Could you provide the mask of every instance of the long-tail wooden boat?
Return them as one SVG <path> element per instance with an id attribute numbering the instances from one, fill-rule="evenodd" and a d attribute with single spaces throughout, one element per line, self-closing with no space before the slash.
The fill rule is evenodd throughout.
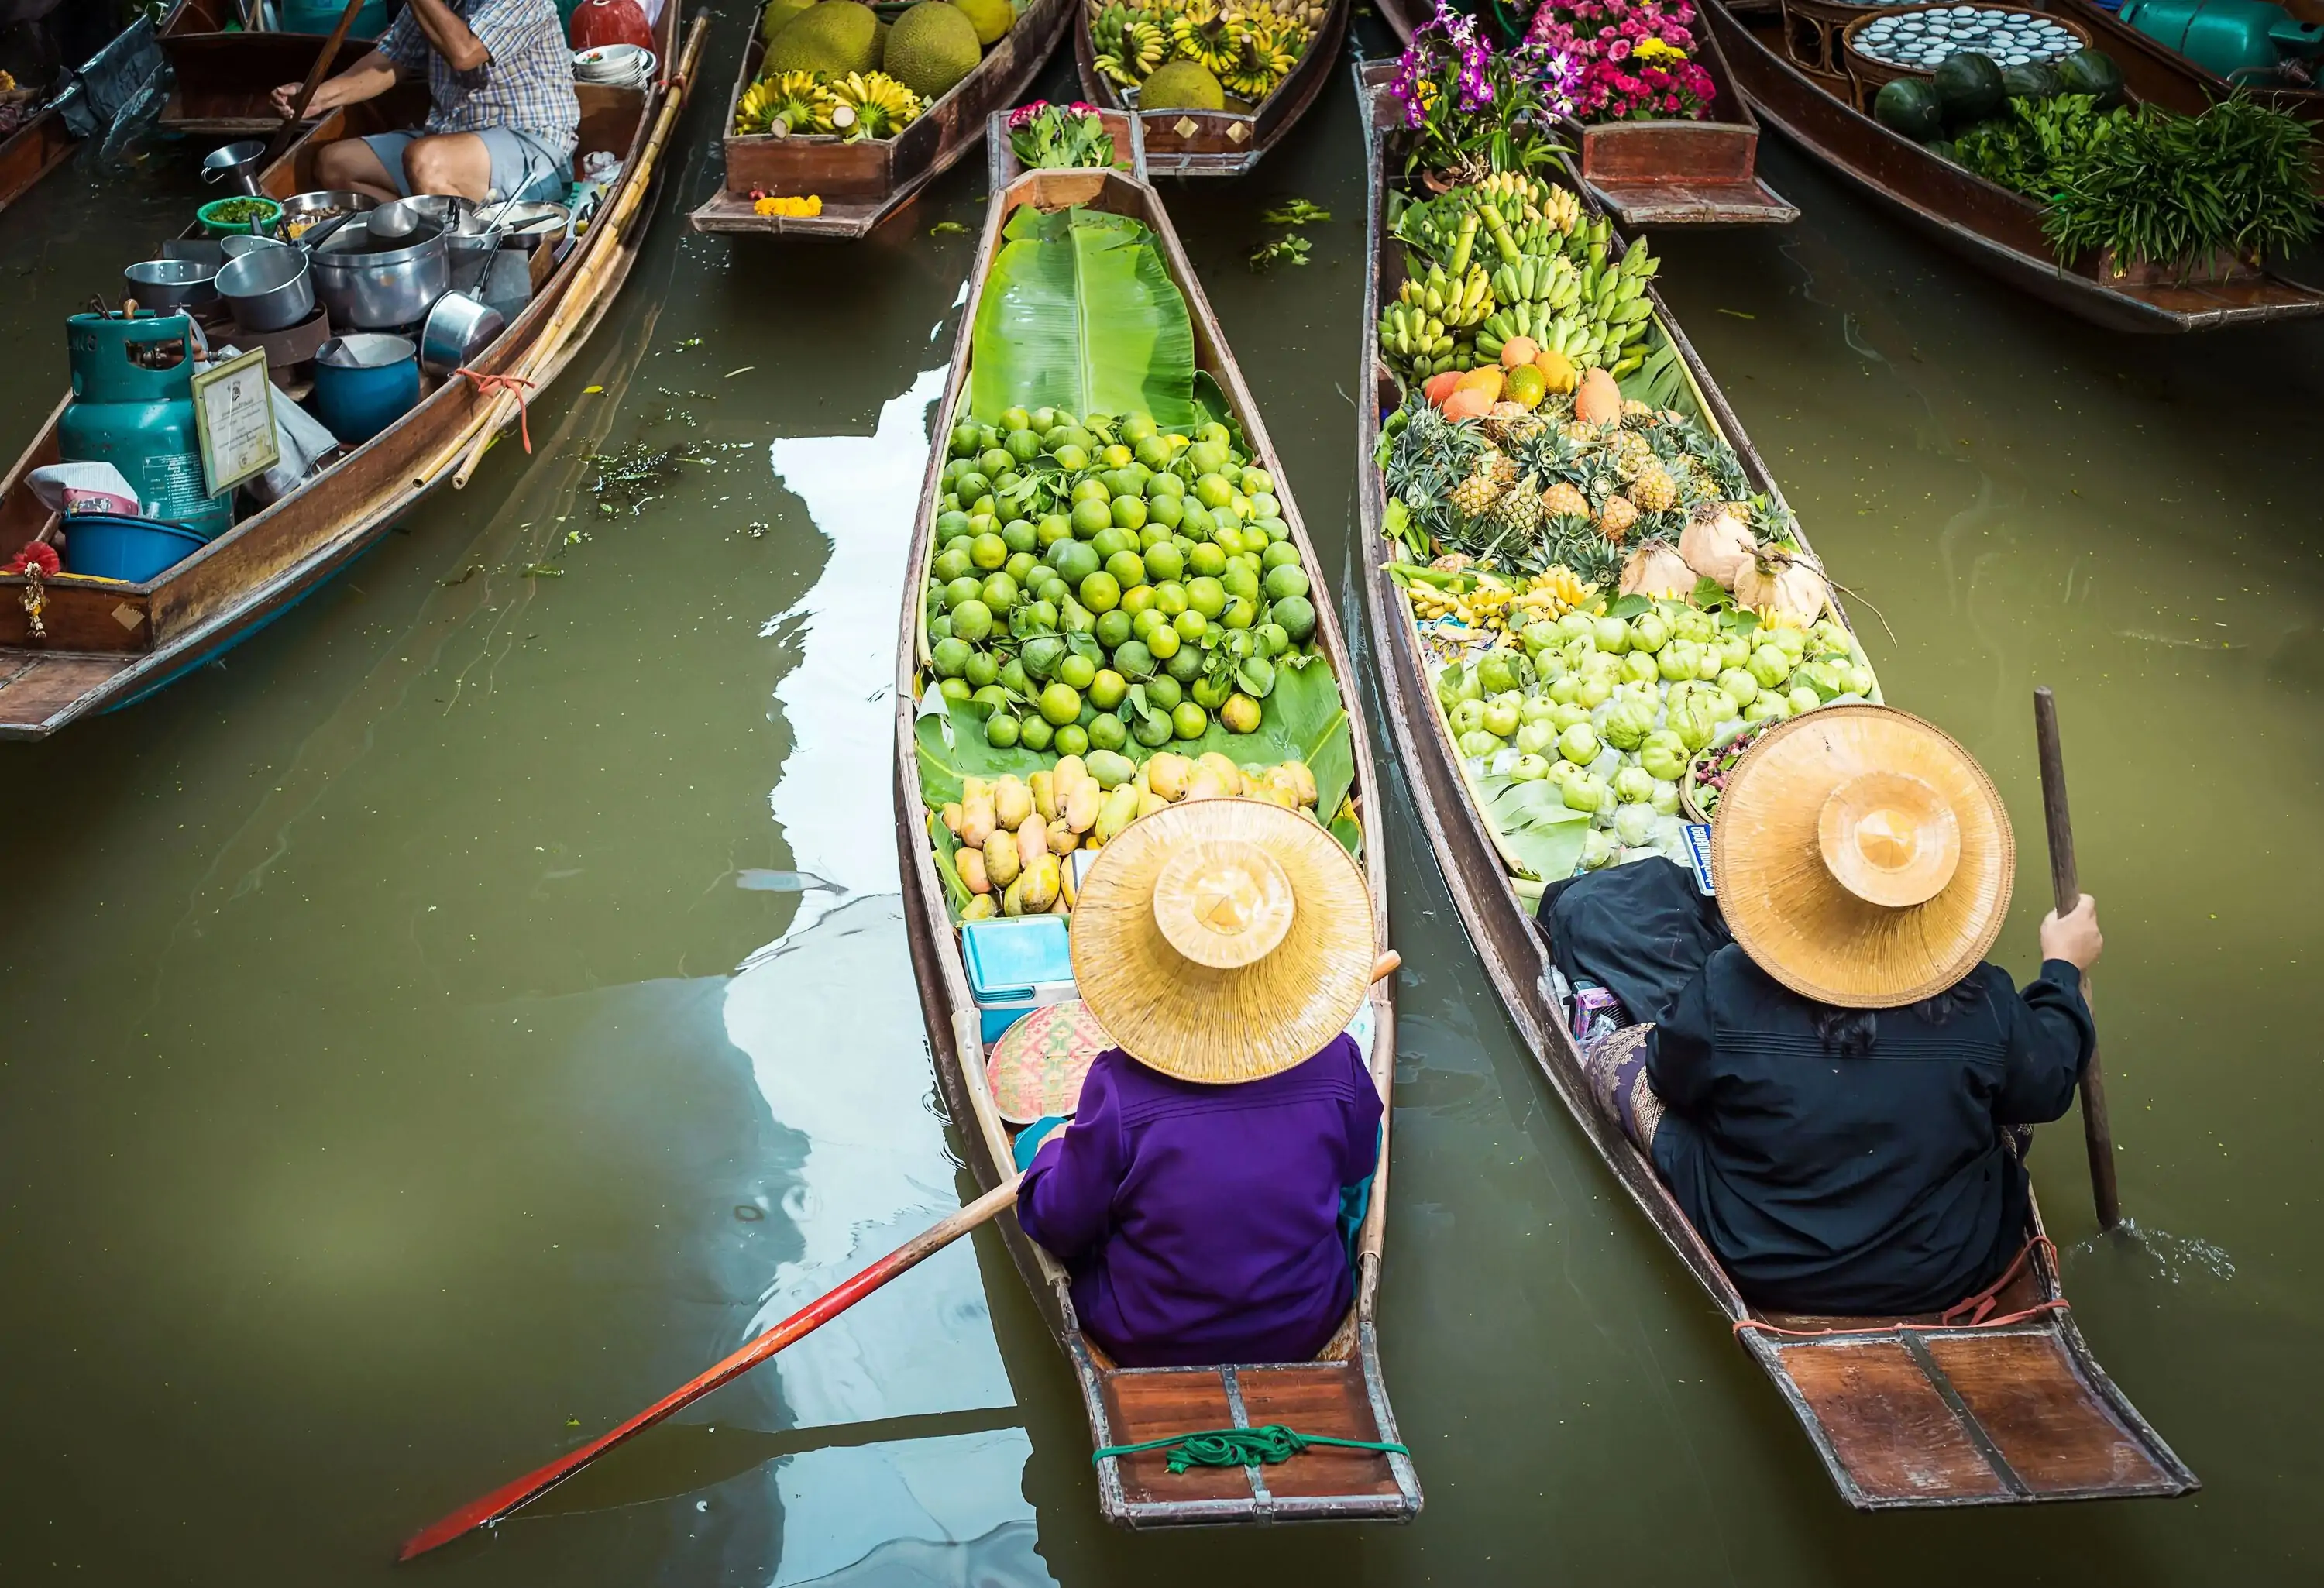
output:
<path id="1" fill-rule="evenodd" d="M 2289 87 L 2255 78 L 2236 86 L 2122 20 L 2118 13 L 2086 0 L 2048 0 L 2044 6 L 2089 29 L 2097 48 L 2116 62 L 2131 94 L 2182 115 L 2195 115 L 2240 88 L 2251 97 L 2314 124 L 2324 125 L 2324 89 Z M 2311 1 L 2301 20 L 2324 20 L 2324 12 Z"/>
<path id="2" fill-rule="evenodd" d="M 1148 162 L 1155 175 L 1230 176 L 1250 171 L 1311 107 L 1340 60 L 1353 0 L 1331 0 L 1326 16 L 1294 68 L 1265 99 L 1247 111 L 1170 110 L 1141 113 Z M 1073 35 L 1076 69 L 1084 100 L 1105 108 L 1130 108 L 1130 101 L 1119 85 L 1098 73 L 1091 34 L 1092 5 L 1104 0 L 1074 0 Z"/>
<path id="3" fill-rule="evenodd" d="M 721 190 L 688 217 L 696 231 L 807 235 L 843 239 L 859 239 L 911 201 L 930 181 L 952 167 L 984 136 L 991 114 L 1011 106 L 1027 92 L 1054 51 L 1075 0 L 1034 0 L 970 74 L 891 140 L 851 142 L 831 135 L 737 134 L 733 130 L 736 106 L 761 71 L 765 42 L 754 35 L 745 50 L 724 125 L 724 178 Z M 822 212 L 813 217 L 761 215 L 754 207 L 757 197 L 821 198 Z"/>
<path id="4" fill-rule="evenodd" d="M 1402 248 L 1390 245 L 1385 204 L 1395 124 L 1383 75 L 1360 81 L 1370 134 L 1370 220 L 1377 269 L 1369 283 L 1357 439 L 1360 542 L 1378 562 L 1362 579 L 1389 725 L 1414 805 L 1467 931 L 1523 1042 L 1608 1166 L 1698 1281 L 1801 1422 L 1843 1498 L 1862 1510 L 2185 1493 L 2197 1482 L 2094 1361 L 2061 1296 L 2056 1263 L 2034 1214 L 2030 1262 L 1996 1300 L 2000 1326 L 1937 1327 L 1935 1318 L 1804 1316 L 1758 1310 L 1746 1300 L 1652 1167 L 1593 1101 L 1551 983 L 1548 949 L 1472 799 L 1426 675 L 1420 636 L 1406 596 L 1387 570 L 1384 479 L 1373 462 L 1382 419 L 1403 397 L 1370 329 L 1402 276 Z M 1683 361 L 1692 406 L 1734 448 L 1755 492 L 1781 496 L 1725 398 L 1655 294 L 1653 318 Z"/>
<path id="5" fill-rule="evenodd" d="M 326 42 L 326 34 L 243 30 L 237 0 L 185 0 L 161 30 L 160 42 L 177 80 L 159 118 L 161 127 L 190 134 L 240 137 L 272 134 L 281 124 L 266 97 L 279 85 L 302 81 Z M 412 113 L 404 120 L 364 131 L 382 131 L 419 125 L 428 106 L 424 84 L 399 85 L 395 103 Z M 351 33 L 338 54 L 334 70 L 348 67 L 371 45 L 370 38 Z"/>
<path id="6" fill-rule="evenodd" d="M 2222 280 L 2179 282 L 2144 268 L 2118 278 L 2100 259 L 2061 261 L 2043 230 L 2043 207 L 1944 160 L 1853 108 L 1847 80 L 1811 72 L 1788 59 L 1781 14 L 1772 6 L 1745 11 L 1719 0 L 1701 0 L 1703 15 L 1726 54 L 1738 86 L 1760 115 L 1785 138 L 1957 254 L 2015 288 L 2108 329 L 2140 332 L 2188 332 L 2324 315 L 2324 294 L 2273 273 L 2239 272 Z"/>
<path id="7" fill-rule="evenodd" d="M 498 396 L 459 380 L 432 384 L 417 407 L 275 503 L 248 516 L 198 551 L 142 585 L 62 575 L 45 581 L 44 639 L 32 635 L 28 610 L 33 593 L 23 576 L 0 576 L 0 738 L 40 739 L 79 717 L 137 701 L 245 639 L 346 566 L 457 467 Z M 696 17 L 680 49 L 677 5 L 664 13 L 664 75 L 644 88 L 581 85 L 580 153 L 601 149 L 622 155 L 623 173 L 604 198 L 597 223 L 575 244 L 500 337 L 470 363 L 480 375 L 520 375 L 538 389 L 555 378 L 612 305 L 641 244 L 659 162 L 706 40 L 707 15 Z M 8 552 L 58 532 L 59 522 L 26 483 L 31 470 L 59 459 L 57 427 L 68 397 L 0 483 L 0 543 Z M 311 189 L 314 152 L 350 125 L 340 112 L 317 122 L 262 178 L 263 189 L 276 198 Z"/>
<path id="8" fill-rule="evenodd" d="M 1012 1214 L 999 1221 L 1014 1261 L 1075 1374 L 1094 1446 L 1136 1444 L 1213 1428 L 1284 1423 L 1300 1433 L 1387 1444 L 1398 1440 L 1379 1355 L 1376 1313 L 1385 1230 L 1388 1139 L 1384 1135 L 1379 1167 L 1360 1238 L 1356 1301 L 1335 1338 L 1316 1361 L 1171 1369 L 1123 1369 L 1079 1327 L 1065 1269 L 1026 1238 Z M 896 767 L 897 834 L 915 974 L 941 1090 L 978 1184 L 989 1190 L 1012 1173 L 1012 1126 L 1002 1119 L 986 1081 L 986 1056 L 953 915 L 932 857 L 930 812 L 924 803 L 917 718 L 929 658 L 921 594 L 945 448 L 932 448 L 905 586 L 898 650 Z M 1333 1519 L 1410 1519 L 1423 1504 L 1412 1461 L 1404 1454 L 1316 1446 L 1276 1465 L 1168 1472 L 1165 1452 L 1105 1457 L 1096 1463 L 1101 1508 L 1108 1519 L 1131 1528 Z M 1258 411 L 1155 190 L 1119 171 L 1014 171 L 1013 162 L 1000 169 L 939 413 L 953 415 L 965 394 L 978 304 L 1008 217 L 1027 204 L 1054 209 L 1075 203 L 1138 217 L 1152 228 L 1191 313 L 1199 368 L 1215 380 L 1259 461 L 1273 474 L 1283 515 L 1311 573 L 1319 566 Z M 1329 602 L 1318 602 L 1316 640 L 1348 714 L 1355 805 L 1380 945 L 1387 945 L 1386 846 L 1379 826 L 1379 792 L 1348 651 Z M 1373 988 L 1371 1071 L 1385 1098 L 1394 1079 L 1394 1002 L 1389 981 Z"/>
<path id="9" fill-rule="evenodd" d="M 1568 163 L 1584 186 L 1620 223 L 1632 227 L 1737 224 L 1781 225 L 1798 219 L 1799 211 L 1756 174 L 1759 127 L 1749 105 L 1738 93 L 1718 42 L 1703 30 L 1696 57 L 1715 87 L 1718 120 L 1634 121 L 1572 125 L 1574 152 Z M 1401 42 L 1408 43 L 1415 28 L 1433 12 L 1432 0 L 1377 0 L 1379 13 Z"/>

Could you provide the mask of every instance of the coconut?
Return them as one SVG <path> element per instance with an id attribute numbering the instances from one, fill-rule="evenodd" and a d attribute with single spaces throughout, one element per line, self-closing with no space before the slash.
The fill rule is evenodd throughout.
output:
<path id="1" fill-rule="evenodd" d="M 1754 610 L 1771 608 L 1811 623 L 1821 618 L 1831 601 L 1831 587 L 1819 562 L 1809 553 L 1772 547 L 1750 559 L 1738 576 L 1733 589 L 1738 603 Z"/>
<path id="2" fill-rule="evenodd" d="M 1757 549 L 1753 535 L 1736 512 L 1732 503 L 1705 504 L 1695 509 L 1678 541 L 1678 554 L 1697 576 L 1711 578 L 1731 591 L 1742 569 L 1751 562 Z"/>
<path id="3" fill-rule="evenodd" d="M 1683 595 L 1692 589 L 1695 582 L 1695 572 L 1680 553 L 1665 543 L 1640 545 L 1628 559 L 1620 575 L 1618 593 L 1622 595 L 1644 595 L 1651 596 Z"/>

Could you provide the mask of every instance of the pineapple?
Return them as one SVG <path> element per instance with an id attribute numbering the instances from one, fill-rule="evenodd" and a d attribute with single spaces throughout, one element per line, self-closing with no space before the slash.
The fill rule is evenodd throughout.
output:
<path id="1" fill-rule="evenodd" d="M 1640 469 L 1629 485 L 1629 496 L 1640 510 L 1648 513 L 1666 512 L 1676 506 L 1678 500 L 1677 484 L 1658 460 Z"/>
<path id="2" fill-rule="evenodd" d="M 1520 471 L 1517 464 L 1504 453 L 1489 448 L 1479 458 L 1477 466 L 1488 474 L 1497 489 L 1505 489 L 1517 480 Z"/>
<path id="3" fill-rule="evenodd" d="M 1481 421 L 1483 429 L 1492 439 L 1505 446 L 1519 444 L 1546 432 L 1547 424 L 1520 403 L 1504 401 L 1496 403 Z"/>
<path id="4" fill-rule="evenodd" d="M 1632 399 L 1625 399 L 1621 406 L 1621 427 L 1627 431 L 1639 431 L 1648 429 L 1659 422 L 1658 416 L 1649 404 Z"/>
<path id="5" fill-rule="evenodd" d="M 1502 494 L 1490 511 L 1496 527 L 1528 540 L 1537 529 L 1544 509 L 1536 477 L 1528 473 Z"/>
<path id="6" fill-rule="evenodd" d="M 1597 526 L 1607 541 L 1618 543 L 1637 522 L 1639 511 L 1630 501 L 1619 494 L 1609 495 L 1600 511 Z"/>
<path id="7" fill-rule="evenodd" d="M 1561 481 L 1550 486 L 1542 495 L 1540 505 L 1544 513 L 1554 518 L 1573 518 L 1587 519 L 1591 515 L 1587 497 L 1572 485 Z"/>
<path id="8" fill-rule="evenodd" d="M 1599 427 L 1585 420 L 1572 418 L 1559 426 L 1559 434 L 1571 444 L 1578 448 L 1589 448 L 1605 440 L 1605 432 Z"/>
<path id="9" fill-rule="evenodd" d="M 1608 443 L 1608 448 L 1619 473 L 1627 480 L 1635 480 L 1648 468 L 1659 466 L 1659 459 L 1646 439 L 1634 431 L 1624 430 L 1615 433 Z"/>
<path id="10" fill-rule="evenodd" d="M 1482 518 L 1489 510 L 1501 494 L 1502 485 L 1491 467 L 1491 459 L 1508 461 L 1504 456 L 1496 452 L 1480 457 L 1468 475 L 1449 493 L 1450 503 L 1457 512 L 1468 519 Z"/>

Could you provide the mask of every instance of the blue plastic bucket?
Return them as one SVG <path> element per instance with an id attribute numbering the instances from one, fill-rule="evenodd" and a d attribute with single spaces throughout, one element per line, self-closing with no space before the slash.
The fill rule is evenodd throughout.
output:
<path id="1" fill-rule="evenodd" d="M 351 447 L 361 445 L 395 422 L 420 402 L 420 373 L 415 345 L 408 338 L 378 333 L 352 333 L 324 343 L 315 357 L 313 402 L 317 416 L 339 441 Z"/>
<path id="2" fill-rule="evenodd" d="M 79 513 L 66 520 L 62 525 L 65 541 L 61 565 L 67 573 L 141 584 L 149 581 L 208 544 L 206 538 L 183 525 L 108 513 Z"/>

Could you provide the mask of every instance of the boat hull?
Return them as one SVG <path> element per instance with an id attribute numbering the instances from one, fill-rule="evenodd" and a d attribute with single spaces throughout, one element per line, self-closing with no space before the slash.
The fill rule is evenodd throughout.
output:
<path id="1" fill-rule="evenodd" d="M 1233 176 L 1250 171 L 1312 107 L 1342 56 L 1352 0 L 1334 0 L 1323 24 L 1291 71 L 1267 99 L 1248 115 L 1224 111 L 1168 110 L 1139 113 L 1148 168 L 1157 176 Z M 1084 99 L 1104 108 L 1129 109 L 1116 84 L 1097 73 L 1088 12 L 1083 0 L 1075 0 L 1073 33 L 1076 68 Z"/>

